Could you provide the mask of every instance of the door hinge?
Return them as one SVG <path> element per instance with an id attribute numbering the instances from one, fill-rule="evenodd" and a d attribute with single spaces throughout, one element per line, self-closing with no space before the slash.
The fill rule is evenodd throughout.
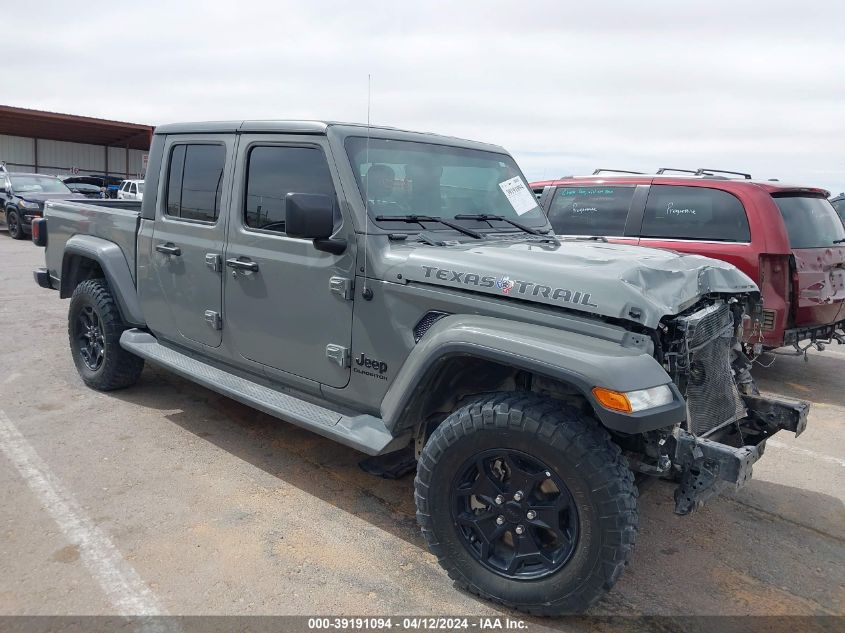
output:
<path id="1" fill-rule="evenodd" d="M 330 290 L 344 299 L 349 300 L 353 298 L 354 288 L 353 282 L 351 279 L 337 276 L 330 277 Z"/>
<path id="2" fill-rule="evenodd" d="M 326 347 L 326 354 L 327 358 L 342 367 L 348 367 L 350 364 L 350 353 L 348 348 L 334 344 L 328 344 Z"/>
<path id="3" fill-rule="evenodd" d="M 215 272 L 220 272 L 222 269 L 222 258 L 220 254 L 214 253 L 206 253 L 205 256 L 205 265 Z"/>
<path id="4" fill-rule="evenodd" d="M 210 310 L 206 310 L 204 314 L 205 320 L 213 330 L 218 330 L 222 329 L 222 318 L 219 312 L 214 311 Z"/>

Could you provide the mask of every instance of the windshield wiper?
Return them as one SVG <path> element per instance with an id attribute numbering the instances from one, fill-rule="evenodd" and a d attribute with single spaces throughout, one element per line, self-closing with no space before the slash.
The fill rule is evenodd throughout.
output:
<path id="1" fill-rule="evenodd" d="M 503 221 L 523 231 L 533 235 L 546 235 L 538 230 L 506 217 L 499 215 L 483 213 L 478 213 L 476 214 L 459 214 L 455 216 L 455 220 L 462 220 Z"/>
<path id="2" fill-rule="evenodd" d="M 845 238 L 841 239 L 833 240 L 833 244 L 836 244 L 845 243 Z"/>
<path id="3" fill-rule="evenodd" d="M 403 215 L 391 216 L 379 215 L 375 217 L 375 221 L 394 221 L 411 223 L 434 222 L 440 223 L 453 229 L 461 233 L 477 239 L 482 239 L 483 235 L 476 231 L 442 218 L 432 216 L 411 214 L 409 215 Z"/>
<path id="4" fill-rule="evenodd" d="M 532 235 L 540 236 L 560 244 L 559 240 L 555 236 L 551 236 L 539 230 L 507 217 L 495 214 L 480 213 L 476 214 L 459 214 L 455 216 L 455 220 L 462 220 L 503 221 L 523 231 Z"/>

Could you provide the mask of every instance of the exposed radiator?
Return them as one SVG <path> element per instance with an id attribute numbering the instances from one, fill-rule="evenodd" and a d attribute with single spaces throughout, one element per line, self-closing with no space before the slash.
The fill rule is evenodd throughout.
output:
<path id="1" fill-rule="evenodd" d="M 734 330 L 733 316 L 727 304 L 719 303 L 702 309 L 686 317 L 681 317 L 676 321 L 685 333 L 689 372 L 686 391 L 688 411 L 688 430 L 695 435 L 706 435 L 745 416 L 746 410 L 734 380 L 731 365 L 731 349 Z"/>

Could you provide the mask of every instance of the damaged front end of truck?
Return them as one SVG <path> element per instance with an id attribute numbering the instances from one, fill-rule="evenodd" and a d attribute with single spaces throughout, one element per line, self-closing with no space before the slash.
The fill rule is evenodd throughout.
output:
<path id="1" fill-rule="evenodd" d="M 806 427 L 809 404 L 802 401 L 789 401 L 761 396 L 750 374 L 752 361 L 745 353 L 742 343 L 758 327 L 762 306 L 756 292 L 739 296 L 707 298 L 678 316 L 663 320 L 654 336 L 657 356 L 685 399 L 687 414 L 686 421 L 672 428 L 650 432 L 641 437 L 638 454 L 631 455 L 634 468 L 643 473 L 672 479 L 678 483 L 674 496 L 676 513 L 685 516 L 716 494 L 741 487 L 751 478 L 753 464 L 763 455 L 767 438 L 782 430 L 799 435 Z"/>
<path id="2" fill-rule="evenodd" d="M 408 282 L 496 296 L 518 301 L 527 310 L 552 307 L 569 316 L 628 330 L 630 340 L 618 350 L 620 360 L 627 353 L 625 345 L 635 345 L 662 366 L 667 384 L 642 384 L 643 388 L 669 387 L 660 393 L 672 393 L 671 403 L 653 404 L 637 410 L 577 397 L 558 389 L 557 395 L 599 419 L 625 453 L 631 469 L 640 474 L 678 481 L 675 512 L 685 515 L 718 492 L 744 483 L 750 476 L 753 463 L 762 455 L 766 439 L 781 429 L 800 434 L 805 427 L 809 404 L 760 397 L 751 374 L 753 360 L 746 354 L 761 337 L 764 313 L 759 289 L 750 278 L 726 262 L 681 253 L 584 240 L 564 240 L 562 246 L 528 239 L 508 240 L 501 238 L 480 243 L 434 247 L 408 244 L 390 249 L 396 264 L 388 276 L 398 276 Z M 615 388 L 593 374 L 588 388 Z M 571 358 L 558 361 L 565 366 Z"/>

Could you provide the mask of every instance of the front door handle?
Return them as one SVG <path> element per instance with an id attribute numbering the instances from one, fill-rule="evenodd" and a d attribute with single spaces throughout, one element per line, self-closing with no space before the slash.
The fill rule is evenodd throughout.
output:
<path id="1" fill-rule="evenodd" d="M 156 251 L 160 252 L 167 255 L 177 256 L 181 256 L 181 249 L 171 243 L 164 244 L 159 244 L 155 246 Z"/>
<path id="2" fill-rule="evenodd" d="M 236 259 L 226 259 L 226 265 L 231 268 L 238 270 L 243 270 L 247 271 L 256 272 L 260 269 L 257 263 L 248 260 Z"/>

